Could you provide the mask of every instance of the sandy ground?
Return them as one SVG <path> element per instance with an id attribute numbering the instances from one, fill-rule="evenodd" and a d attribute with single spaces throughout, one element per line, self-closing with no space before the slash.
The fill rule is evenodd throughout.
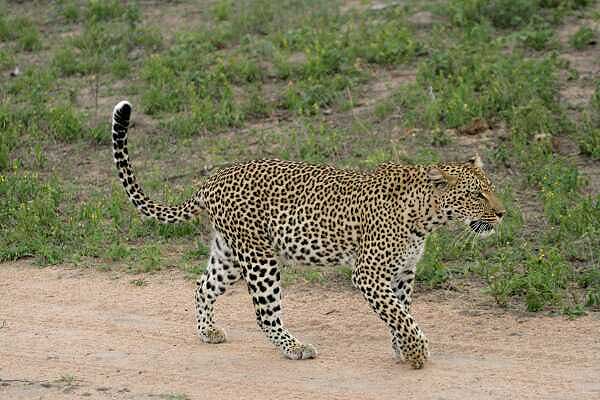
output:
<path id="1" fill-rule="evenodd" d="M 204 345 L 195 337 L 192 293 L 194 285 L 175 270 L 147 277 L 147 285 L 139 287 L 130 283 L 131 275 L 53 268 L 40 269 L 5 263 L 0 268 L 0 399 L 295 399 L 600 399 L 600 315 L 592 314 L 572 321 L 564 318 L 510 313 L 495 308 L 481 307 L 454 292 L 435 291 L 417 296 L 413 312 L 431 341 L 431 361 L 420 371 L 392 360 L 387 330 L 355 290 L 298 285 L 287 288 L 284 299 L 287 325 L 298 337 L 317 346 L 320 353 L 316 360 L 287 361 L 266 340 L 256 326 L 249 296 L 240 283 L 217 302 L 217 321 L 229 331 L 229 343 L 219 345 Z"/>

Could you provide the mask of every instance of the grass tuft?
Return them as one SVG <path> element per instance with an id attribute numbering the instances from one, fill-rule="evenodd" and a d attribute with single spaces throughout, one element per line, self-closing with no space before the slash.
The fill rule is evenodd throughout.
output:
<path id="1" fill-rule="evenodd" d="M 596 32 L 587 26 L 583 26 L 569 38 L 569 42 L 574 48 L 579 50 L 583 49 L 588 46 L 596 43 L 596 39 L 597 35 Z"/>

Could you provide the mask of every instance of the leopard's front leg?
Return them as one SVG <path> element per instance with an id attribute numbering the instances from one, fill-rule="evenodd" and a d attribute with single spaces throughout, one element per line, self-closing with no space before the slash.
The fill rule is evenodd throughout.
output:
<path id="1" fill-rule="evenodd" d="M 415 276 L 415 268 L 410 266 L 406 267 L 402 265 L 399 272 L 392 278 L 392 289 L 396 297 L 404 306 L 407 313 L 410 313 L 411 309 L 413 285 Z M 402 347 L 399 342 L 398 337 L 394 328 L 390 329 L 393 353 L 398 360 L 402 362 L 406 361 L 405 357 L 402 351 Z"/>
<path id="2" fill-rule="evenodd" d="M 406 306 L 396 295 L 392 287 L 392 275 L 388 268 L 362 262 L 357 265 L 352 277 L 354 285 L 360 290 L 373 309 L 392 331 L 394 351 L 398 353 L 416 369 L 422 368 L 429 355 L 427 339 L 410 314 Z"/>
<path id="3" fill-rule="evenodd" d="M 392 288 L 396 296 L 405 307 L 409 314 L 411 310 L 413 287 L 416 276 L 416 266 L 423 254 L 424 248 L 424 239 L 421 237 L 417 237 L 409 248 L 405 251 L 403 256 L 395 263 L 392 269 Z M 405 361 L 405 359 L 395 331 L 391 328 L 392 343 L 392 347 L 396 358 L 401 361 Z"/>

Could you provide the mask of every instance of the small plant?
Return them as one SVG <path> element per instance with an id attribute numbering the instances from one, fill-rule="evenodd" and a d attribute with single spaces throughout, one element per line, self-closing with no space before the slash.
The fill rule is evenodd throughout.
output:
<path id="1" fill-rule="evenodd" d="M 454 21 L 464 25 L 483 22 L 487 20 L 491 22 L 495 27 L 505 29 L 518 27 L 528 23 L 538 11 L 538 7 L 537 2 L 526 0 L 452 0 L 449 6 L 450 14 Z"/>
<path id="2" fill-rule="evenodd" d="M 378 23 L 364 23 L 358 28 L 353 31 L 349 39 L 350 50 L 353 57 L 359 57 L 370 63 L 379 64 L 387 64 L 391 65 L 402 62 L 406 62 L 416 55 L 421 50 L 422 46 L 415 38 L 408 28 L 399 12 L 388 16 L 385 20 Z"/>
<path id="3" fill-rule="evenodd" d="M 595 159 L 600 159 L 600 80 L 596 84 L 596 88 L 590 100 L 589 109 L 584 112 L 579 125 L 579 131 L 577 137 L 582 153 L 583 153 Z"/>
<path id="4" fill-rule="evenodd" d="M 445 146 L 451 143 L 452 142 L 452 138 L 445 129 L 437 128 L 435 128 L 431 133 L 431 145 L 440 147 Z"/>
<path id="5" fill-rule="evenodd" d="M 90 0 L 87 5 L 85 12 L 85 16 L 87 20 L 93 23 L 107 21 L 125 16 L 127 12 L 126 6 L 121 2 L 117 0 L 109 0 L 105 1 L 99 0 Z"/>
<path id="6" fill-rule="evenodd" d="M 10 69 L 14 67 L 15 65 L 15 59 L 12 53 L 6 49 L 0 49 L 0 70 Z"/>
<path id="7" fill-rule="evenodd" d="M 210 251 L 210 248 L 200 241 L 196 241 L 196 248 L 192 250 L 188 250 L 184 255 L 183 258 L 185 261 L 189 261 L 193 260 L 195 261 L 200 260 L 204 258 L 209 255 Z"/>
<path id="8" fill-rule="evenodd" d="M 587 26 L 582 26 L 577 32 L 573 34 L 569 40 L 570 44 L 576 49 L 580 50 L 592 44 L 596 43 L 596 34 L 594 30 Z"/>
<path id="9" fill-rule="evenodd" d="M 311 125 L 298 131 L 293 131 L 290 135 L 291 142 L 290 147 L 296 150 L 293 158 L 298 158 L 310 162 L 322 162 L 327 159 L 334 157 L 339 150 L 339 144 L 340 132 L 323 124 Z"/>
<path id="10" fill-rule="evenodd" d="M 545 50 L 555 46 L 556 40 L 554 31 L 548 24 L 541 24 L 539 25 L 531 25 L 519 33 L 518 36 L 519 41 L 525 46 L 534 50 L 539 51 Z"/>
<path id="11" fill-rule="evenodd" d="M 9 169 L 10 161 L 10 151 L 9 146 L 3 141 L 5 140 L 0 139 L 0 171 L 8 170 Z"/>
<path id="12" fill-rule="evenodd" d="M 57 106 L 50 109 L 48 115 L 48 130 L 51 136 L 59 140 L 67 142 L 71 142 L 84 136 L 83 116 L 74 110 L 69 106 Z"/>
<path id="13" fill-rule="evenodd" d="M 0 41 L 5 41 L 12 40 L 13 35 L 10 24 L 8 20 L 5 16 L 6 15 L 0 15 Z M 0 9 L 0 11 L 5 11 L 2 9 Z"/>
<path id="14" fill-rule="evenodd" d="M 580 148 L 583 154 L 587 155 L 597 160 L 600 159 L 600 127 L 595 128 L 588 123 L 583 125 L 583 128 L 579 137 L 579 142 Z"/>
<path id="15" fill-rule="evenodd" d="M 570 269 L 559 253 L 555 249 L 547 252 L 543 248 L 536 254 L 525 248 L 520 248 L 516 252 L 508 248 L 487 260 L 483 264 L 484 275 L 488 284 L 488 291 L 500 306 L 506 306 L 510 298 L 517 296 L 523 296 L 528 311 L 539 311 L 548 306 L 557 306 L 563 303 L 565 299 L 568 282 L 571 277 Z"/>
<path id="16" fill-rule="evenodd" d="M 352 267 L 346 266 L 339 266 L 336 271 L 344 280 L 350 282 L 352 278 L 353 271 Z"/>
<path id="17" fill-rule="evenodd" d="M 108 249 L 106 254 L 110 260 L 115 261 L 119 261 L 128 258 L 131 253 L 130 249 L 127 245 L 120 243 L 114 243 L 113 241 Z"/>
<path id="18" fill-rule="evenodd" d="M 416 277 L 417 281 L 426 283 L 432 287 L 438 287 L 449 279 L 449 274 L 448 270 L 442 262 L 443 245 L 444 241 L 437 232 L 427 238 L 426 246 L 426 250 L 421 260 L 417 265 Z"/>
<path id="19" fill-rule="evenodd" d="M 564 307 L 562 311 L 564 315 L 565 315 L 570 319 L 574 319 L 576 318 L 587 314 L 583 304 L 575 304 L 577 305 L 568 306 Z"/>
<path id="20" fill-rule="evenodd" d="M 64 47 L 57 49 L 54 53 L 53 58 L 50 64 L 63 76 L 70 76 L 79 73 L 86 73 L 86 68 L 82 64 L 78 62 L 78 59 L 73 48 L 69 47 Z"/>
<path id="21" fill-rule="evenodd" d="M 64 374 L 66 375 L 62 375 L 59 379 L 55 381 L 58 384 L 63 385 L 69 387 L 74 386 L 77 380 L 75 376 L 71 374 Z"/>
<path id="22" fill-rule="evenodd" d="M 315 269 L 313 270 L 310 269 L 302 272 L 302 277 L 306 282 L 311 283 L 322 283 L 326 280 L 322 272 L 318 270 Z"/>
<path id="23" fill-rule="evenodd" d="M 38 50 L 42 48 L 41 38 L 38 30 L 33 21 L 25 17 L 17 17 L 9 19 L 8 18 L 0 17 L 0 41 L 16 41 L 17 47 L 20 50 L 29 51 L 29 52 Z"/>
<path id="24" fill-rule="evenodd" d="M 80 8 L 75 0 L 66 0 L 64 1 L 58 1 L 57 4 L 59 14 L 65 19 L 67 23 L 75 23 L 79 21 L 80 17 Z"/>
<path id="25" fill-rule="evenodd" d="M 253 86 L 249 88 L 248 98 L 242 105 L 243 114 L 249 118 L 263 118 L 269 115 L 271 111 L 272 107 L 266 99 L 264 95 L 258 86 Z"/>
<path id="26" fill-rule="evenodd" d="M 526 302 L 528 311 L 539 311 L 543 309 L 545 305 L 556 305 L 560 303 L 564 295 L 562 292 L 566 289 L 569 276 L 569 269 L 560 255 L 556 251 L 552 251 L 545 253 L 542 249 L 536 257 L 529 257 L 525 262 L 526 273 L 523 279 L 523 289 L 525 293 Z"/>
<path id="27" fill-rule="evenodd" d="M 159 247 L 155 245 L 149 245 L 136 249 L 134 258 L 136 261 L 136 266 L 130 268 L 131 271 L 136 272 L 149 272 L 156 271 L 161 269 L 161 251 Z"/>
<path id="28" fill-rule="evenodd" d="M 219 21 L 224 21 L 230 18 L 233 11 L 233 4 L 232 0 L 219 0 L 213 5 L 212 12 L 215 18 Z"/>
<path id="29" fill-rule="evenodd" d="M 369 154 L 365 158 L 363 162 L 366 168 L 374 168 L 383 163 L 389 162 L 391 158 L 391 154 L 389 149 L 382 149 L 380 148 Z"/>
<path id="30" fill-rule="evenodd" d="M 21 27 L 18 35 L 17 42 L 20 49 L 30 52 L 42 49 L 42 44 L 39 32 L 35 26 L 31 25 L 26 25 Z"/>

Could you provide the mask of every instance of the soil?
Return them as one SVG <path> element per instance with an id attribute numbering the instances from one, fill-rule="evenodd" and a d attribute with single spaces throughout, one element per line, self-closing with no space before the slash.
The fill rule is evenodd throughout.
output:
<path id="1" fill-rule="evenodd" d="M 349 288 L 297 285 L 286 288 L 284 299 L 287 327 L 300 338 L 315 345 L 321 354 L 315 360 L 293 361 L 285 359 L 267 341 L 256 325 L 250 299 L 244 287 L 240 283 L 218 300 L 216 308 L 218 323 L 228 330 L 229 342 L 221 345 L 201 344 L 194 332 L 193 283 L 176 270 L 140 277 L 126 274 L 62 267 L 40 269 L 20 262 L 0 265 L 0 399 L 26 399 L 302 399 L 596 399 L 600 397 L 600 314 L 592 313 L 574 320 L 554 316 L 511 312 L 492 307 L 460 292 L 439 290 L 417 293 L 413 312 L 431 341 L 431 359 L 422 370 L 415 370 L 393 359 L 387 330 L 356 291 Z"/>

